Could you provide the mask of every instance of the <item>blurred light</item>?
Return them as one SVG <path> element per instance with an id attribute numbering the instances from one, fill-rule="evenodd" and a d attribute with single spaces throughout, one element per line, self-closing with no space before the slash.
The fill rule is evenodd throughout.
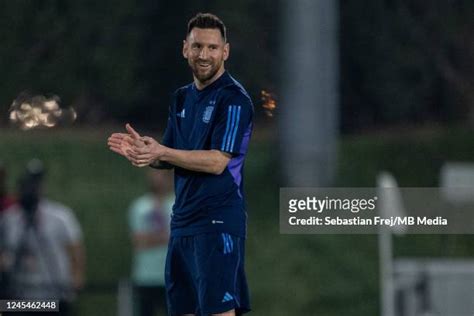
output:
<path id="1" fill-rule="evenodd" d="M 71 106 L 67 109 L 61 109 L 59 104 L 60 98 L 55 95 L 47 97 L 40 95 L 31 96 L 24 92 L 22 92 L 13 102 L 10 108 L 9 118 L 11 123 L 23 130 L 27 130 L 35 128 L 51 128 L 57 125 L 61 122 L 66 124 L 74 122 L 77 118 L 77 113 Z"/>
<path id="2" fill-rule="evenodd" d="M 10 114 L 9 118 L 11 122 L 16 123 L 17 121 L 17 113 L 15 112 L 10 112 Z"/>
<path id="3" fill-rule="evenodd" d="M 276 101 L 274 96 L 273 93 L 269 92 L 265 90 L 262 90 L 261 93 L 262 106 L 264 109 L 267 116 L 272 117 L 273 117 L 274 113 L 273 111 L 276 109 Z"/>
<path id="4" fill-rule="evenodd" d="M 59 107 L 57 102 L 55 101 L 57 100 L 49 100 L 45 102 L 44 103 L 44 107 L 46 110 L 53 111 L 58 110 Z"/>

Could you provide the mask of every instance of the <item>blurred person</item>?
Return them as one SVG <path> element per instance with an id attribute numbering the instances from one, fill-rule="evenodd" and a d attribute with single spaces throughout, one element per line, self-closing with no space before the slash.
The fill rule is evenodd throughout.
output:
<path id="1" fill-rule="evenodd" d="M 78 290 L 82 288 L 84 283 L 84 275 L 85 257 L 82 242 L 82 232 L 73 212 L 65 206 L 47 199 L 43 195 L 43 184 L 45 171 L 40 160 L 31 160 L 28 164 L 24 175 L 20 178 L 18 186 L 18 204 L 13 206 L 6 211 L 3 217 L 5 247 L 3 255 L 5 268 L 8 276 L 8 299 L 36 299 L 40 300 L 54 299 L 59 300 L 60 313 L 51 313 L 51 315 L 71 315 L 71 306 Z M 34 313 L 11 313 L 15 315 L 29 315 Z"/>
<path id="2" fill-rule="evenodd" d="M 249 297 L 244 267 L 246 228 L 246 208 L 243 193 L 243 166 L 252 130 L 253 106 L 247 91 L 225 70 L 224 63 L 228 58 L 230 50 L 224 23 L 215 15 L 199 13 L 189 21 L 182 52 L 190 67 L 193 75 L 193 82 L 177 90 L 170 108 L 167 127 L 161 144 L 152 138 L 140 136 L 130 125 L 126 125 L 127 133 L 113 133 L 107 141 L 111 150 L 125 157 L 138 167 L 150 166 L 156 168 L 174 168 L 176 201 L 173 207 L 170 238 L 165 273 L 169 315 L 240 315 L 250 310 Z"/>
<path id="3" fill-rule="evenodd" d="M 7 276 L 5 273 L 5 269 L 3 263 L 5 261 L 2 257 L 4 246 L 4 242 L 5 238 L 3 235 L 4 229 L 2 226 L 2 215 L 4 211 L 14 204 L 14 199 L 8 194 L 7 189 L 7 173 L 6 168 L 2 161 L 0 161 L 0 299 L 6 295 L 6 288 Z"/>
<path id="4" fill-rule="evenodd" d="M 151 169 L 148 173 L 149 186 L 149 192 L 135 200 L 132 204 L 129 210 L 129 222 L 132 235 L 132 239 L 134 251 L 132 270 L 132 280 L 134 287 L 134 295 L 139 316 L 155 316 L 158 310 L 160 315 L 167 315 L 166 303 L 165 280 L 164 274 L 166 259 L 167 245 L 169 238 L 169 229 L 170 217 L 174 200 L 174 195 L 172 192 L 172 180 L 167 172 L 158 172 Z"/>
<path id="5" fill-rule="evenodd" d="M 7 173 L 6 168 L 2 161 L 0 161 L 0 214 L 5 210 L 14 204 L 14 198 L 8 194 L 7 189 Z"/>

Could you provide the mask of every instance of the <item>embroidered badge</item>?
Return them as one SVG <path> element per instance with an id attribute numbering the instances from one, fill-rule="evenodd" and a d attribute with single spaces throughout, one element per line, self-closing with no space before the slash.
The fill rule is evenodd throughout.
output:
<path id="1" fill-rule="evenodd" d="M 213 109 L 214 111 L 214 106 L 207 106 L 203 114 L 202 121 L 205 123 L 209 123 L 210 120 L 212 115 Z"/>

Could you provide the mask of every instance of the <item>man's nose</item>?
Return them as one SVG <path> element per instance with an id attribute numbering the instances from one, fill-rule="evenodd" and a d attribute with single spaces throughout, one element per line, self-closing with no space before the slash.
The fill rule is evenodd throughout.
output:
<path id="1" fill-rule="evenodd" d="M 207 48 L 205 47 L 203 47 L 200 51 L 199 58 L 202 59 L 207 59 L 209 52 Z"/>

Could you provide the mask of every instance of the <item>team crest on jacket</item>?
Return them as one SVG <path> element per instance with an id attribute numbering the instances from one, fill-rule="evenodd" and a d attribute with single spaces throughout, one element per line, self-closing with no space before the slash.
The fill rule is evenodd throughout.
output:
<path id="1" fill-rule="evenodd" d="M 203 114 L 202 121 L 205 123 L 209 123 L 209 122 L 211 118 L 214 107 L 215 106 L 207 106 Z"/>

